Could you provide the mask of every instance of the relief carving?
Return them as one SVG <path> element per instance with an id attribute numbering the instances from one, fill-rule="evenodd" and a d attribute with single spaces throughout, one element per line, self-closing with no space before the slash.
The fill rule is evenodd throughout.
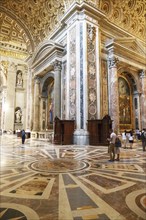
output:
<path id="1" fill-rule="evenodd" d="M 87 68 L 88 74 L 88 83 L 89 81 L 88 88 L 88 101 L 89 105 L 88 110 L 88 118 L 91 119 L 96 119 L 97 109 L 97 93 L 96 88 L 97 84 L 96 73 L 96 28 L 89 24 L 87 24 L 87 56 L 88 64 Z"/>

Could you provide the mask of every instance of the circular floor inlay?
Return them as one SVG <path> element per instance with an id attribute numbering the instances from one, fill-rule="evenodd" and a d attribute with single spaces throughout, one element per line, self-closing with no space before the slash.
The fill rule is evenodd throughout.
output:
<path id="1" fill-rule="evenodd" d="M 32 219 L 39 220 L 39 217 L 35 211 L 28 207 L 17 203 L 1 203 L 0 210 L 0 219 L 3 220 L 8 220 L 12 219 L 19 220 L 17 219 L 21 220 L 25 220 Z"/>
<path id="2" fill-rule="evenodd" d="M 41 159 L 41 161 L 37 161 L 32 163 L 30 166 L 32 169 L 37 171 L 44 172 L 57 172 L 62 173 L 67 172 L 78 171 L 86 168 L 89 167 L 89 164 L 83 161 L 79 161 L 74 159 L 67 159 L 62 158 L 58 159 Z"/>

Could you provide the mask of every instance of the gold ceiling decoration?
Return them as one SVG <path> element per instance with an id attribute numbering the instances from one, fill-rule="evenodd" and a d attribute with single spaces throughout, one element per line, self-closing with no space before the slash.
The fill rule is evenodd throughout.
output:
<path id="1" fill-rule="evenodd" d="M 0 41 L 11 42 L 16 43 L 24 49 L 25 48 L 30 54 L 36 46 L 50 35 L 50 34 L 59 24 L 60 19 L 68 8 L 75 0 L 12 0 L 0 0 Z M 140 40 L 145 41 L 146 34 L 145 31 L 145 0 L 86 0 L 86 2 L 101 10 L 106 16 L 109 21 L 124 29 L 130 33 L 134 36 L 138 37 Z M 79 3 L 83 2 L 83 0 L 78 0 Z"/>

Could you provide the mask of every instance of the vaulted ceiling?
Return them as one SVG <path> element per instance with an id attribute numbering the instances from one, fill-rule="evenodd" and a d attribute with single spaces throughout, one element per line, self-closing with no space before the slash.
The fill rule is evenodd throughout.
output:
<path id="1" fill-rule="evenodd" d="M 0 43 L 2 47 L 16 48 L 26 53 L 32 53 L 37 45 L 45 39 L 49 37 L 52 32 L 59 24 L 61 18 L 68 8 L 75 0 L 12 0 L 0 0 Z M 124 29 L 136 37 L 145 42 L 146 33 L 145 28 L 146 24 L 145 21 L 146 17 L 145 12 L 146 6 L 144 0 L 86 0 L 86 2 L 101 10 L 106 16 L 109 21 Z M 80 4 L 84 0 L 77 0 Z"/>

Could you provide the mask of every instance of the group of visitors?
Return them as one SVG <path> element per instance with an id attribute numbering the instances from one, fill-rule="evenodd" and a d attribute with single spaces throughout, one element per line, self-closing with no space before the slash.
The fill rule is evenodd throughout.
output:
<path id="1" fill-rule="evenodd" d="M 132 149 L 133 144 L 134 140 L 134 136 L 133 131 L 128 132 L 125 130 L 122 134 L 122 140 L 123 148 L 127 148 L 128 143 L 129 144 L 131 149 Z M 136 136 L 136 140 L 140 140 L 142 141 L 143 151 L 145 151 L 146 143 L 146 129 L 142 129 L 142 131 L 139 131 L 139 129 L 136 129 L 136 134 L 135 132 Z"/>
<path id="2" fill-rule="evenodd" d="M 122 136 L 123 148 L 127 148 L 127 144 L 129 143 L 130 147 L 131 150 L 134 142 L 134 137 L 132 129 L 129 133 L 125 130 L 122 134 Z"/>
<path id="3" fill-rule="evenodd" d="M 134 141 L 134 135 L 132 130 L 129 132 L 128 132 L 125 130 L 122 134 L 122 143 L 118 135 L 112 130 L 111 130 L 110 134 L 110 138 L 106 139 L 109 141 L 109 146 L 108 151 L 110 156 L 110 160 L 109 160 L 110 162 L 115 161 L 119 161 L 120 159 L 120 146 L 121 148 L 123 144 L 123 148 L 127 149 L 127 145 L 129 145 L 130 149 L 132 149 Z M 144 150 L 145 152 L 146 144 L 146 129 L 143 129 L 139 134 L 138 138 L 142 141 L 143 152 Z M 116 159 L 115 157 L 116 155 Z"/>

